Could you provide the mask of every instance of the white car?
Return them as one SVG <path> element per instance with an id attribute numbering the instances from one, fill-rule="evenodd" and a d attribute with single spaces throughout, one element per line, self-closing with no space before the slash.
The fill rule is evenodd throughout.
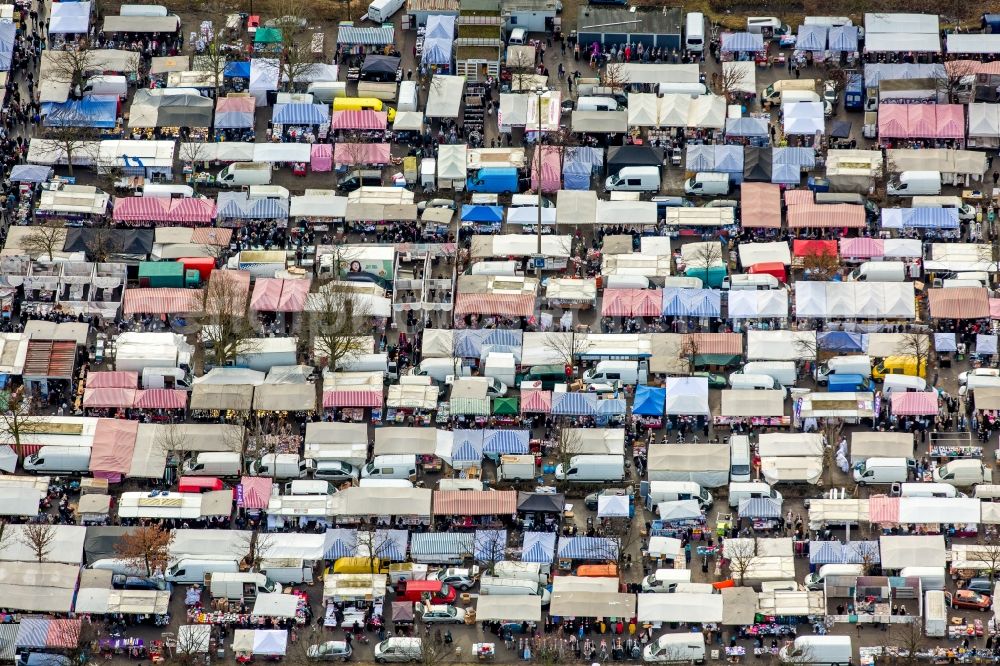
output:
<path id="1" fill-rule="evenodd" d="M 440 198 L 437 198 L 426 201 L 422 201 L 417 204 L 418 211 L 423 211 L 428 208 L 446 208 L 454 210 L 455 208 L 455 203 L 453 200 Z"/>
<path id="2" fill-rule="evenodd" d="M 958 377 L 958 381 L 960 385 L 966 385 L 970 376 L 995 377 L 1000 377 L 1000 369 L 994 368 L 977 368 L 972 370 L 960 373 Z"/>
<path id="3" fill-rule="evenodd" d="M 451 623 L 460 624 L 465 622 L 465 610 L 451 605 L 433 605 L 425 607 L 418 604 L 416 607 L 418 611 L 422 608 L 423 610 L 420 614 L 423 622 L 428 623 Z"/>

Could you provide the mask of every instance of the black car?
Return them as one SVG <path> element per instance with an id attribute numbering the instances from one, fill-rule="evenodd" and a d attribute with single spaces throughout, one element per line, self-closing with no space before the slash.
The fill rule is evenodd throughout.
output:
<path id="1" fill-rule="evenodd" d="M 983 577 L 977 577 L 969 580 L 967 585 L 963 589 L 971 590 L 981 594 L 987 594 L 992 595 L 993 591 L 994 583 L 991 582 L 989 578 Z"/>

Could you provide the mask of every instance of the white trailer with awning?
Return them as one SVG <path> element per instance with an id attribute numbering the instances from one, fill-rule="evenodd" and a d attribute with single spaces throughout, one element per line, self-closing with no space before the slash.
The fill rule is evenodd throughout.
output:
<path id="1" fill-rule="evenodd" d="M 163 492 L 154 497 L 147 492 L 127 492 L 120 495 L 117 509 L 118 515 L 123 518 L 140 519 L 159 519 L 196 520 L 202 517 L 202 497 L 200 493 Z"/>
<path id="2" fill-rule="evenodd" d="M 366 424 L 360 424 L 336 422 L 309 422 L 306 428 L 303 457 L 318 460 L 339 460 L 357 466 L 363 465 L 367 460 L 368 436 Z"/>
<path id="3" fill-rule="evenodd" d="M 874 418 L 874 395 L 870 392 L 813 392 L 803 396 L 800 411 L 801 418 L 838 418 L 849 419 L 853 422 L 863 418 Z"/>
<path id="4" fill-rule="evenodd" d="M 952 572 L 965 571 L 988 571 L 997 566 L 998 560 L 995 545 L 963 544 L 952 544 L 949 567 Z M 1000 506 L 1000 504 L 984 503 L 996 506 Z"/>

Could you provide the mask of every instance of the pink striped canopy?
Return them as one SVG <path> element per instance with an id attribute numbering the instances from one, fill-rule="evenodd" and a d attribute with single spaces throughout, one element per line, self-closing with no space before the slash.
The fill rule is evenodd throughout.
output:
<path id="1" fill-rule="evenodd" d="M 361 144 L 355 143 L 337 143 L 334 148 L 334 162 L 338 165 L 386 165 L 390 163 L 390 144 L 384 143 Z"/>
<path id="2" fill-rule="evenodd" d="M 178 288 L 130 288 L 125 291 L 123 302 L 123 311 L 124 315 L 143 314 L 167 314 L 197 312 L 201 311 L 201 290 L 197 290 Z"/>
<path id="3" fill-rule="evenodd" d="M 878 524 L 898 524 L 899 520 L 899 498 L 893 498 L 882 495 L 878 496 L 873 496 L 869 498 L 869 518 L 871 523 Z"/>
<path id="4" fill-rule="evenodd" d="M 332 164 L 333 146 L 325 143 L 312 144 L 310 150 L 311 162 L 310 167 L 313 172 L 328 172 L 332 170 Z"/>
<path id="5" fill-rule="evenodd" d="M 127 474 L 131 468 L 132 459 L 138 430 L 138 421 L 102 418 L 97 421 L 93 443 L 90 464 L 90 471 L 117 474 Z"/>
<path id="6" fill-rule="evenodd" d="M 990 319 L 1000 319 L 1000 298 L 989 298 L 989 303 Z"/>
<path id="7" fill-rule="evenodd" d="M 134 407 L 144 409 L 185 409 L 187 405 L 188 392 L 180 389 L 147 389 L 136 392 Z"/>
<path id="8" fill-rule="evenodd" d="M 267 509 L 272 491 L 273 483 L 272 479 L 265 477 L 251 477 L 245 476 L 241 478 L 240 484 L 241 492 L 237 492 L 238 506 L 248 509 Z"/>
<path id="9" fill-rule="evenodd" d="M 135 388 L 138 384 L 138 372 L 130 371 L 92 371 L 87 374 L 86 381 L 86 388 Z"/>
<path id="10" fill-rule="evenodd" d="M 878 239 L 866 237 L 859 237 L 855 238 L 842 238 L 840 241 L 840 257 L 860 258 L 867 259 L 884 256 L 884 243 L 882 239 Z"/>
<path id="11" fill-rule="evenodd" d="M 552 408 L 552 392 L 543 390 L 531 389 L 525 389 L 521 391 L 521 402 L 520 411 L 523 413 L 550 413 Z"/>
<path id="12" fill-rule="evenodd" d="M 328 408 L 351 407 L 372 408 L 381 407 L 383 404 L 383 396 L 381 390 L 334 390 L 334 391 L 323 391 L 323 407 Z"/>
<path id="13" fill-rule="evenodd" d="M 154 197 L 115 197 L 113 217 L 116 222 L 122 222 L 137 226 L 153 226 L 156 222 L 175 224 L 209 224 L 216 216 L 216 204 L 212 199 L 188 198 L 171 199 Z"/>
<path id="14" fill-rule="evenodd" d="M 915 391 L 913 392 L 892 392 L 891 397 L 891 407 L 893 415 L 902 416 L 917 416 L 936 415 L 938 411 L 938 397 L 936 391 Z"/>
<path id="15" fill-rule="evenodd" d="M 881 104 L 878 111 L 879 137 L 884 138 L 925 138 L 960 139 L 965 137 L 965 115 L 963 106 L 955 104 Z"/>
<path id="16" fill-rule="evenodd" d="M 331 129 L 336 130 L 385 130 L 387 126 L 387 114 L 384 112 L 380 112 L 372 110 L 344 110 L 342 111 L 334 111 L 331 120 Z"/>
<path id="17" fill-rule="evenodd" d="M 606 289 L 604 293 L 602 305 L 602 316 L 622 316 L 659 317 L 662 313 L 662 290 L 652 289 Z"/>
<path id="18" fill-rule="evenodd" d="M 304 308 L 311 286 L 311 279 L 258 278 L 255 283 L 251 301 L 251 309 L 256 311 L 291 312 L 302 312 Z"/>
<path id="19" fill-rule="evenodd" d="M 113 387 L 109 388 L 86 388 L 84 394 L 82 403 L 84 408 L 129 408 L 133 407 L 136 391 L 134 388 L 128 388 Z"/>
<path id="20" fill-rule="evenodd" d="M 865 224 L 865 211 L 863 206 L 851 204 L 828 204 L 824 205 L 808 204 L 802 204 L 787 207 L 787 220 L 789 228 L 863 228 Z"/>
<path id="21" fill-rule="evenodd" d="M 559 147 L 555 146 L 541 146 L 541 168 L 539 169 L 539 160 L 537 156 L 532 158 L 531 189 L 537 192 L 539 185 L 539 170 L 541 175 L 541 191 L 545 193 L 553 193 L 560 190 L 561 183 Z"/>
<path id="22" fill-rule="evenodd" d="M 784 198 L 786 206 L 801 204 L 808 204 L 814 202 L 814 196 L 812 191 L 807 189 L 792 189 L 785 191 Z"/>
<path id="23" fill-rule="evenodd" d="M 530 317 L 534 311 L 535 296 L 530 294 L 458 294 L 455 305 L 455 314 L 461 316 L 468 314 L 513 316 Z"/>

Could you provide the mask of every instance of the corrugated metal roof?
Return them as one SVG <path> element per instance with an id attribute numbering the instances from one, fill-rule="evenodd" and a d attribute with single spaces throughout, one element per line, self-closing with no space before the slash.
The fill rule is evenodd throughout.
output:
<path id="1" fill-rule="evenodd" d="M 28 343 L 23 372 L 24 377 L 39 377 L 72 379 L 76 356 L 76 343 L 71 341 L 60 341 L 30 340 Z"/>

